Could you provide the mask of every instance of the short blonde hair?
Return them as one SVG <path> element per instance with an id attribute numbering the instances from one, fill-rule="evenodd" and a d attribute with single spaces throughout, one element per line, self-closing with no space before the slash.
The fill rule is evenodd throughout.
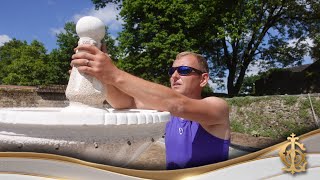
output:
<path id="1" fill-rule="evenodd" d="M 177 53 L 176 59 L 179 59 L 185 56 L 190 55 L 194 56 L 197 60 L 197 61 L 200 66 L 202 70 L 203 71 L 207 73 L 209 72 L 208 64 L 205 58 L 201 55 L 193 52 L 185 51 L 186 52 L 182 52 L 178 54 Z"/>

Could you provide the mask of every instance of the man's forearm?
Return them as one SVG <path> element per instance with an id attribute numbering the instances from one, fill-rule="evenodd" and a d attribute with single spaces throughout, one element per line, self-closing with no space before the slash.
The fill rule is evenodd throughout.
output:
<path id="1" fill-rule="evenodd" d="M 116 75 L 111 84 L 122 91 L 126 94 L 131 96 L 137 101 L 141 102 L 144 108 L 150 109 L 154 109 L 162 111 L 168 111 L 172 110 L 174 103 L 172 103 L 183 96 L 183 95 L 177 93 L 173 91 L 169 88 L 158 84 L 147 81 L 129 74 L 123 71 L 119 70 Z"/>
<path id="2" fill-rule="evenodd" d="M 133 97 L 132 97 L 125 93 L 121 91 L 117 88 L 112 85 L 107 85 L 109 84 L 105 85 L 106 93 L 106 99 L 111 106 L 116 109 L 133 108 L 135 108 L 134 100 Z"/>

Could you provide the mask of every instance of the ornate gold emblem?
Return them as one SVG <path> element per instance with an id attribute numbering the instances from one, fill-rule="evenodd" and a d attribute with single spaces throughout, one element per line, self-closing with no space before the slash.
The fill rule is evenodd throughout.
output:
<path id="1" fill-rule="evenodd" d="M 307 164 L 305 156 L 305 153 L 302 152 L 298 149 L 296 149 L 296 145 L 297 146 L 303 151 L 305 151 L 304 145 L 302 143 L 296 142 L 300 139 L 297 137 L 296 138 L 294 132 L 293 134 L 292 132 L 291 137 L 287 137 L 287 138 L 290 142 L 287 143 L 280 148 L 279 157 L 280 155 L 281 160 L 285 165 L 287 167 L 282 168 L 282 170 L 290 172 L 291 170 L 291 174 L 298 172 L 306 171 L 306 166 Z"/>

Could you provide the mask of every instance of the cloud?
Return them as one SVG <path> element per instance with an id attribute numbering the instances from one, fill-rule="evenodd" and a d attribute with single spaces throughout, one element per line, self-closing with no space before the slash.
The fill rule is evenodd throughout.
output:
<path id="1" fill-rule="evenodd" d="M 119 19 L 117 19 L 117 15 L 118 15 L 120 11 L 116 9 L 116 5 L 112 4 L 108 4 L 105 8 L 97 10 L 95 10 L 93 6 L 91 9 L 84 9 L 81 13 L 73 15 L 71 19 L 66 22 L 68 22 L 72 21 L 76 23 L 81 17 L 86 16 L 93 16 L 98 18 L 103 21 L 104 24 L 108 27 L 108 31 L 113 39 L 115 39 L 118 35 L 117 33 L 121 31 L 122 29 L 123 20 L 119 17 Z M 61 33 L 65 33 L 64 27 L 59 27 L 61 28 L 51 28 L 50 30 L 50 34 L 54 35 Z"/>
<path id="2" fill-rule="evenodd" d="M 56 36 L 57 34 L 64 33 L 66 32 L 64 28 L 50 28 L 50 33 L 51 35 Z"/>
<path id="3" fill-rule="evenodd" d="M 82 17 L 85 16 L 93 16 L 98 18 L 104 22 L 109 29 L 108 29 L 111 34 L 114 34 L 120 31 L 121 31 L 122 27 L 123 21 L 121 18 L 117 19 L 117 15 L 119 14 L 119 10 L 116 9 L 116 5 L 112 4 L 108 4 L 105 8 L 97 10 L 96 10 L 93 8 L 86 10 L 87 12 L 83 11 L 85 12 L 80 14 L 75 14 L 73 17 L 73 21 L 76 22 Z"/>
<path id="4" fill-rule="evenodd" d="M 7 35 L 0 35 L 0 46 L 1 46 L 5 45 L 3 44 L 10 41 L 12 39 Z"/>

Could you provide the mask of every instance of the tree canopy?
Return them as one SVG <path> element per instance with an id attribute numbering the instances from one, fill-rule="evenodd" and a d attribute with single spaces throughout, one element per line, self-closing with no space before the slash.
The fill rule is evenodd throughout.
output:
<path id="1" fill-rule="evenodd" d="M 0 65 L 1 63 L 0 70 L 0 80 L 2 84 L 27 85 L 32 85 L 47 84 L 48 82 L 45 78 L 49 69 L 46 65 L 46 61 L 45 60 L 47 56 L 46 54 L 46 50 L 43 45 L 43 44 L 35 40 L 28 45 L 26 41 L 21 41 L 15 39 L 4 44 L 4 46 L 0 47 Z"/>
<path id="2" fill-rule="evenodd" d="M 291 0 L 247 0 L 235 1 L 213 0 L 187 0 L 161 0 L 157 1 L 149 0 L 92 0 L 97 9 L 105 7 L 109 3 L 116 3 L 120 10 L 120 15 L 124 22 L 124 28 L 119 37 L 120 47 L 122 54 L 119 65 L 129 72 L 144 78 L 165 84 L 168 80 L 166 73 L 177 53 L 183 51 L 194 51 L 202 54 L 209 60 L 212 81 L 216 77 L 228 76 L 227 87 L 229 96 L 238 95 L 249 65 L 262 60 L 270 67 L 278 66 L 283 67 L 301 64 L 305 55 L 311 51 L 310 47 L 305 42 L 309 37 L 312 41 L 317 39 L 320 22 L 320 2 L 316 0 L 305 0 L 301 1 Z M 317 54 L 315 48 L 312 54 Z"/>

